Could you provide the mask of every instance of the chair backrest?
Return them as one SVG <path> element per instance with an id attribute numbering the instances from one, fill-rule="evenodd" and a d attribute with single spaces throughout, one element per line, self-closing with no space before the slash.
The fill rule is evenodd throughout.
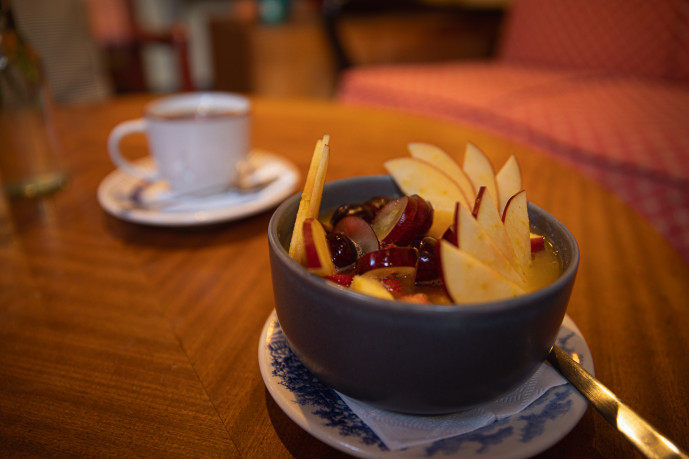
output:
<path id="1" fill-rule="evenodd" d="M 174 23 L 160 30 L 150 31 L 141 27 L 135 13 L 135 0 L 80 0 L 86 3 L 93 34 L 105 54 L 115 91 L 119 93 L 149 91 L 155 88 L 150 87 L 144 63 L 144 53 L 150 45 L 163 45 L 172 51 L 176 62 L 175 68 L 179 84 L 179 90 L 190 91 L 195 88 L 192 79 L 189 52 L 188 33 L 183 23 Z"/>
<path id="2" fill-rule="evenodd" d="M 689 81 L 689 0 L 515 0 L 510 10 L 501 41 L 499 57 L 506 61 L 537 63 L 562 67 L 585 68 L 619 73 L 668 78 Z"/>
<path id="3" fill-rule="evenodd" d="M 322 12 L 326 35 L 333 52 L 338 70 L 357 65 L 368 65 L 410 62 L 418 63 L 444 61 L 454 59 L 485 58 L 494 56 L 496 38 L 504 15 L 501 6 L 472 7 L 461 2 L 421 0 L 323 0 Z"/>

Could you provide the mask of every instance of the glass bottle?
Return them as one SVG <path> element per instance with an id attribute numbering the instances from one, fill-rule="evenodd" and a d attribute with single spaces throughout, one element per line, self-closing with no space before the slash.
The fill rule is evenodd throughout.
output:
<path id="1" fill-rule="evenodd" d="M 53 192 L 63 187 L 67 180 L 67 176 L 59 163 L 59 147 L 51 115 L 52 107 L 51 95 L 44 76 L 39 56 L 30 45 L 24 40 L 16 26 L 9 0 L 0 0 L 0 174 L 2 186 L 8 196 L 35 197 Z"/>

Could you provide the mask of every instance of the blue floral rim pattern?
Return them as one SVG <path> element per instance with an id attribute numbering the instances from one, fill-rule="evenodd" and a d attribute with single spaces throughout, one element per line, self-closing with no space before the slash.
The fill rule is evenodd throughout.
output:
<path id="1" fill-rule="evenodd" d="M 309 433 L 343 451 L 362 457 L 409 457 L 413 456 L 466 458 L 471 457 L 524 457 L 536 454 L 555 443 L 574 427 L 585 411 L 587 403 L 570 384 L 552 388 L 520 413 L 469 433 L 401 451 L 390 451 L 371 429 L 353 413 L 336 392 L 316 378 L 299 360 L 292 351 L 273 312 L 266 325 L 259 348 L 259 361 L 263 351 L 266 359 L 261 367 L 264 379 L 271 393 L 283 410 Z M 593 371 L 590 353 L 586 344 L 573 322 L 567 318 L 560 331 L 557 342 L 560 347 L 570 354 L 576 354 L 582 363 L 589 371 Z"/>

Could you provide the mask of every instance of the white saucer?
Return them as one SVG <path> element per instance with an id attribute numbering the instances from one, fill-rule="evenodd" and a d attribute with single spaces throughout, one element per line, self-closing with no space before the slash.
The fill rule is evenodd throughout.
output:
<path id="1" fill-rule="evenodd" d="M 403 458 L 411 457 L 468 458 L 515 458 L 530 457 L 543 451 L 555 444 L 574 428 L 585 412 L 588 405 L 585 399 L 569 384 L 552 388 L 521 412 L 470 433 L 401 450 L 390 451 L 364 422 L 357 417 L 334 391 L 314 377 L 292 353 L 279 324 L 274 310 L 266 322 L 260 338 L 258 352 L 260 371 L 270 394 L 283 411 L 296 423 L 310 434 L 335 448 L 355 456 L 367 458 L 380 457 Z M 577 353 L 582 365 L 593 374 L 593 363 L 589 349 L 579 330 L 570 318 L 566 316 L 558 336 L 558 345 L 570 354 Z"/>
<path id="2" fill-rule="evenodd" d="M 251 161 L 257 169 L 252 173 L 258 176 L 269 175 L 277 178 L 264 187 L 252 192 L 227 191 L 212 195 L 200 197 L 190 196 L 176 197 L 168 192 L 164 183 L 146 184 L 139 179 L 130 176 L 117 169 L 108 175 L 99 186 L 97 195 L 100 204 L 111 215 L 130 222 L 159 226 L 188 226 L 208 224 L 245 218 L 276 206 L 294 192 L 299 178 L 299 172 L 293 164 L 285 159 L 270 153 L 259 151 L 252 151 Z M 144 158 L 135 162 L 138 166 L 152 167 L 152 159 Z M 153 205 L 139 205 L 134 197 L 146 194 L 146 202 Z"/>

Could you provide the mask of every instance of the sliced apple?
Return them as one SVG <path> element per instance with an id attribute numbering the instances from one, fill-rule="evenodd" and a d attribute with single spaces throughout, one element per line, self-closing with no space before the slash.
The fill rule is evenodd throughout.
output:
<path id="1" fill-rule="evenodd" d="M 468 176 L 455 160 L 443 150 L 436 146 L 425 143 L 417 142 L 408 144 L 408 149 L 412 157 L 422 160 L 434 165 L 448 175 L 458 184 L 468 202 L 474 199 L 476 192 L 472 183 Z"/>
<path id="2" fill-rule="evenodd" d="M 485 187 L 480 187 L 474 208 L 473 213 L 477 221 L 505 256 L 511 262 L 516 265 L 517 263 L 513 246 L 504 225 L 491 196 L 487 191 Z"/>
<path id="3" fill-rule="evenodd" d="M 303 224 L 303 238 L 305 257 L 305 263 L 308 270 L 320 276 L 328 276 L 335 273 L 335 267 L 332 261 L 328 243 L 326 237 L 326 233 L 322 225 L 317 219 L 307 218 Z"/>
<path id="4" fill-rule="evenodd" d="M 506 232 L 514 250 L 515 259 L 524 274 L 531 263 L 531 241 L 528 211 L 526 194 L 525 190 L 521 190 L 514 195 L 507 201 L 502 218 Z"/>
<path id="5" fill-rule="evenodd" d="M 400 189 L 407 195 L 417 194 L 433 206 L 433 221 L 428 234 L 439 239 L 453 222 L 455 203 L 458 202 L 465 207 L 471 208 L 459 186 L 446 174 L 428 162 L 415 158 L 398 158 L 387 161 L 384 165 Z"/>
<path id="6" fill-rule="evenodd" d="M 457 209 L 455 226 L 457 235 L 458 248 L 494 269 L 502 275 L 518 285 L 525 286 L 525 278 L 524 274 L 516 269 L 511 261 L 507 259 L 503 253 L 492 239 L 469 211 L 459 205 Z"/>
<path id="7" fill-rule="evenodd" d="M 329 145 L 329 136 L 327 135 L 317 141 L 308 172 L 300 200 L 289 248 L 289 255 L 295 260 L 301 264 L 305 264 L 305 249 L 303 237 L 303 232 L 299 230 L 307 218 L 317 218 L 319 213 L 326 173 L 328 168 L 330 148 Z"/>
<path id="8" fill-rule="evenodd" d="M 499 211 L 502 216 L 506 205 L 509 199 L 523 189 L 523 181 L 520 167 L 514 155 L 511 155 L 496 175 L 496 181 Z"/>
<path id="9" fill-rule="evenodd" d="M 531 252 L 534 253 L 545 249 L 545 239 L 543 236 L 531 233 L 530 238 L 530 244 Z"/>
<path id="10" fill-rule="evenodd" d="M 441 269 L 445 287 L 449 296 L 455 304 L 471 303 L 492 301 L 514 297 L 525 293 L 524 289 L 502 275 L 492 268 L 446 241 L 440 241 L 440 255 Z"/>
<path id="11" fill-rule="evenodd" d="M 469 142 L 466 147 L 463 165 L 463 169 L 472 182 L 477 193 L 481 186 L 486 187 L 488 194 L 490 194 L 497 210 L 498 197 L 497 188 L 495 177 L 495 170 L 491 161 L 477 146 Z"/>
<path id="12" fill-rule="evenodd" d="M 393 296 L 381 283 L 374 279 L 358 275 L 354 275 L 352 279 L 349 288 L 353 291 L 384 299 L 394 300 Z"/>

